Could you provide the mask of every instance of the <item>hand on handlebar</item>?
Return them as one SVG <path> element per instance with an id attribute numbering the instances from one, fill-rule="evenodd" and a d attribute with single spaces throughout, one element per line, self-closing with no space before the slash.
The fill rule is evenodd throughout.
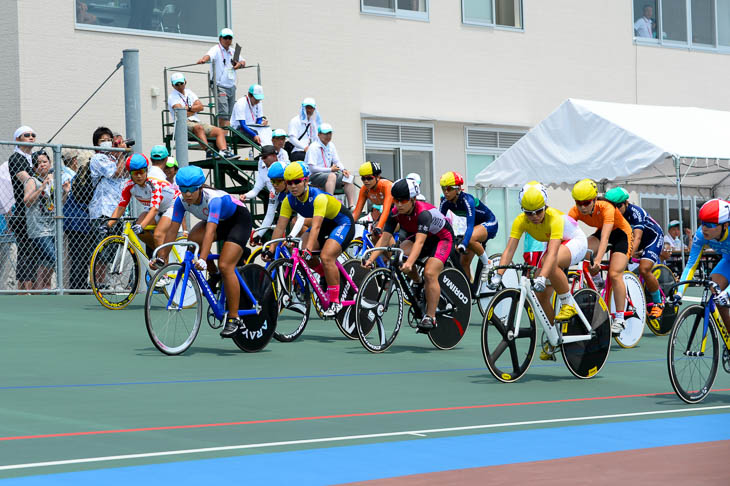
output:
<path id="1" fill-rule="evenodd" d="M 300 253 L 303 259 L 308 262 L 312 259 L 313 256 L 311 251 L 308 249 L 304 249 Z"/>
<path id="2" fill-rule="evenodd" d="M 546 277 L 544 276 L 539 276 L 533 280 L 532 287 L 535 292 L 542 292 L 545 290 L 546 286 Z"/>
<path id="3" fill-rule="evenodd" d="M 682 296 L 678 293 L 674 293 L 670 298 L 669 300 L 672 305 L 677 306 L 681 305 L 682 301 Z"/>
<path id="4" fill-rule="evenodd" d="M 719 293 L 714 296 L 714 300 L 717 305 L 719 306 L 726 307 L 730 307 L 730 294 L 729 294 L 727 289 Z"/>
<path id="5" fill-rule="evenodd" d="M 361 262 L 361 266 L 364 268 L 369 269 L 373 268 L 373 263 L 371 260 L 367 259 L 363 259 Z"/>
<path id="6" fill-rule="evenodd" d="M 158 256 L 158 257 L 150 261 L 149 264 L 150 269 L 155 270 L 159 269 L 160 268 L 166 264 L 166 259 L 163 258 Z"/>
<path id="7" fill-rule="evenodd" d="M 467 252 L 467 250 L 466 246 L 462 243 L 463 244 L 459 244 L 456 248 L 456 250 L 459 254 L 463 254 Z"/>
<path id="8" fill-rule="evenodd" d="M 274 254 L 270 251 L 268 247 L 264 249 L 263 249 L 261 253 L 261 257 L 265 262 L 269 262 L 273 260 Z"/>
<path id="9" fill-rule="evenodd" d="M 496 290 L 500 287 L 502 280 L 502 275 L 498 273 L 494 273 L 489 280 L 488 279 L 487 286 L 492 290 Z"/>
<path id="10" fill-rule="evenodd" d="M 413 268 L 413 265 L 409 263 L 407 261 L 403 263 L 400 268 L 402 272 L 407 274 L 411 272 Z"/>

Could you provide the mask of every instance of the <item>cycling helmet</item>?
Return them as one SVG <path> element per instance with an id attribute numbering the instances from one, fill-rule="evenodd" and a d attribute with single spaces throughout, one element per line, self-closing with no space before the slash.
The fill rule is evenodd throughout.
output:
<path id="1" fill-rule="evenodd" d="M 440 187 L 461 186 L 465 183 L 462 175 L 454 171 L 450 171 L 443 174 L 440 179 Z"/>
<path id="2" fill-rule="evenodd" d="M 625 202 L 629 199 L 629 193 L 624 189 L 620 187 L 616 187 L 611 189 L 605 193 L 605 198 L 610 202 L 615 205 L 621 204 Z"/>
<path id="3" fill-rule="evenodd" d="M 268 169 L 268 174 L 269 179 L 284 179 L 285 169 L 281 162 L 277 161 L 272 164 Z"/>
<path id="4" fill-rule="evenodd" d="M 518 196 L 520 204 L 523 210 L 531 211 L 535 211 L 545 207 L 548 201 L 547 192 L 545 186 L 539 182 L 533 181 L 523 186 Z"/>
<path id="5" fill-rule="evenodd" d="M 391 187 L 391 194 L 393 199 L 400 200 L 411 199 L 417 197 L 420 193 L 420 189 L 418 185 L 413 180 L 407 179 L 400 179 L 395 181 Z"/>
<path id="6" fill-rule="evenodd" d="M 726 223 L 730 221 L 730 202 L 720 199 L 712 199 L 703 204 L 700 209 L 698 217 L 701 222 L 720 224 Z"/>
<path id="7" fill-rule="evenodd" d="M 409 173 L 408 175 L 407 173 L 406 179 L 409 179 L 413 181 L 420 187 L 421 182 L 421 178 L 419 174 L 415 173 Z"/>
<path id="8" fill-rule="evenodd" d="M 308 178 L 310 174 L 309 169 L 307 165 L 300 162 L 291 162 L 286 168 L 284 172 L 284 178 L 287 180 L 294 180 L 304 178 Z"/>
<path id="9" fill-rule="evenodd" d="M 360 166 L 359 171 L 359 176 L 371 176 L 369 175 L 378 176 L 381 174 L 381 168 L 379 163 L 375 162 L 368 161 Z"/>
<path id="10" fill-rule="evenodd" d="M 134 171 L 142 169 L 147 169 L 149 165 L 149 162 L 147 158 L 144 154 L 136 153 L 129 156 L 126 161 L 126 169 L 129 171 Z"/>
<path id="11" fill-rule="evenodd" d="M 205 181 L 205 176 L 202 169 L 196 166 L 188 166 L 180 169 L 175 178 L 176 184 L 180 187 L 199 187 L 203 185 Z"/>
<path id="12" fill-rule="evenodd" d="M 589 201 L 595 199 L 597 195 L 597 185 L 593 180 L 589 179 L 583 179 L 575 184 L 572 190 L 571 194 L 574 200 L 579 201 Z"/>

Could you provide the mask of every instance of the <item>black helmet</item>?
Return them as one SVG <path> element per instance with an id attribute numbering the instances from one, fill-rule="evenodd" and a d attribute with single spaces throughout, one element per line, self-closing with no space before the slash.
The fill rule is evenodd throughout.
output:
<path id="1" fill-rule="evenodd" d="M 401 200 L 410 199 L 414 198 L 420 194 L 420 190 L 418 185 L 412 180 L 408 179 L 400 179 L 395 181 L 391 187 L 391 195 L 394 199 Z"/>

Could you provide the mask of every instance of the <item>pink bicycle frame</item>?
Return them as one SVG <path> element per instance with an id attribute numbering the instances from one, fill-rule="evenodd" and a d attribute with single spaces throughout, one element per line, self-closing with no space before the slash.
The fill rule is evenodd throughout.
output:
<path id="1" fill-rule="evenodd" d="M 313 271 L 299 254 L 299 248 L 295 247 L 292 252 L 292 270 L 293 274 L 296 274 L 296 270 L 299 265 L 302 266 L 307 276 L 308 280 L 318 297 L 323 309 L 325 310 L 329 308 L 330 302 L 326 293 L 322 290 L 314 276 Z M 356 294 L 359 290 L 340 262 L 336 259 L 335 263 L 339 271 L 345 278 Z M 355 305 L 356 301 L 354 300 L 346 300 L 339 302 L 344 306 L 350 306 Z"/>

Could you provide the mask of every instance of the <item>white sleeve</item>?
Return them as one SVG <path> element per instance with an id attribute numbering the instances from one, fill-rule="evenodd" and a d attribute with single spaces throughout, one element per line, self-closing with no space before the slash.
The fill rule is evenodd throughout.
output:
<path id="1" fill-rule="evenodd" d="M 262 236 L 266 231 L 266 227 L 271 226 L 274 220 L 277 209 L 279 205 L 278 201 L 275 196 L 272 201 L 271 197 L 263 220 L 260 228 L 256 232 L 256 236 Z"/>
<path id="2" fill-rule="evenodd" d="M 332 155 L 332 159 L 333 165 L 335 165 L 344 170 L 344 166 L 341 162 L 338 155 L 336 148 L 333 142 L 330 142 L 331 147 L 330 148 Z"/>
<path id="3" fill-rule="evenodd" d="M 316 147 L 313 149 L 307 151 L 305 157 L 305 162 L 309 167 L 311 173 L 331 172 L 331 169 L 324 167 L 324 162 L 320 163 L 320 157 L 319 153 L 316 149 Z"/>
<path id="4" fill-rule="evenodd" d="M 305 219 L 305 218 L 299 215 L 298 214 L 294 225 L 290 233 L 290 236 L 296 236 L 301 230 L 304 225 Z"/>
<path id="5" fill-rule="evenodd" d="M 257 174 L 255 183 L 252 189 L 245 194 L 246 199 L 252 199 L 256 197 L 266 184 L 264 177 L 261 177 L 261 173 Z"/>
<path id="6" fill-rule="evenodd" d="M 288 131 L 288 139 L 291 144 L 297 149 L 303 152 L 306 148 L 306 145 L 302 143 L 298 137 L 302 134 L 299 133 L 302 129 L 298 116 L 294 116 L 291 120 L 289 124 Z"/>
<path id="7" fill-rule="evenodd" d="M 245 115 L 239 112 L 242 110 L 240 101 L 236 101 L 233 107 L 231 114 L 230 123 L 233 128 L 240 131 L 240 126 L 237 122 L 240 120 L 245 119 Z"/>

